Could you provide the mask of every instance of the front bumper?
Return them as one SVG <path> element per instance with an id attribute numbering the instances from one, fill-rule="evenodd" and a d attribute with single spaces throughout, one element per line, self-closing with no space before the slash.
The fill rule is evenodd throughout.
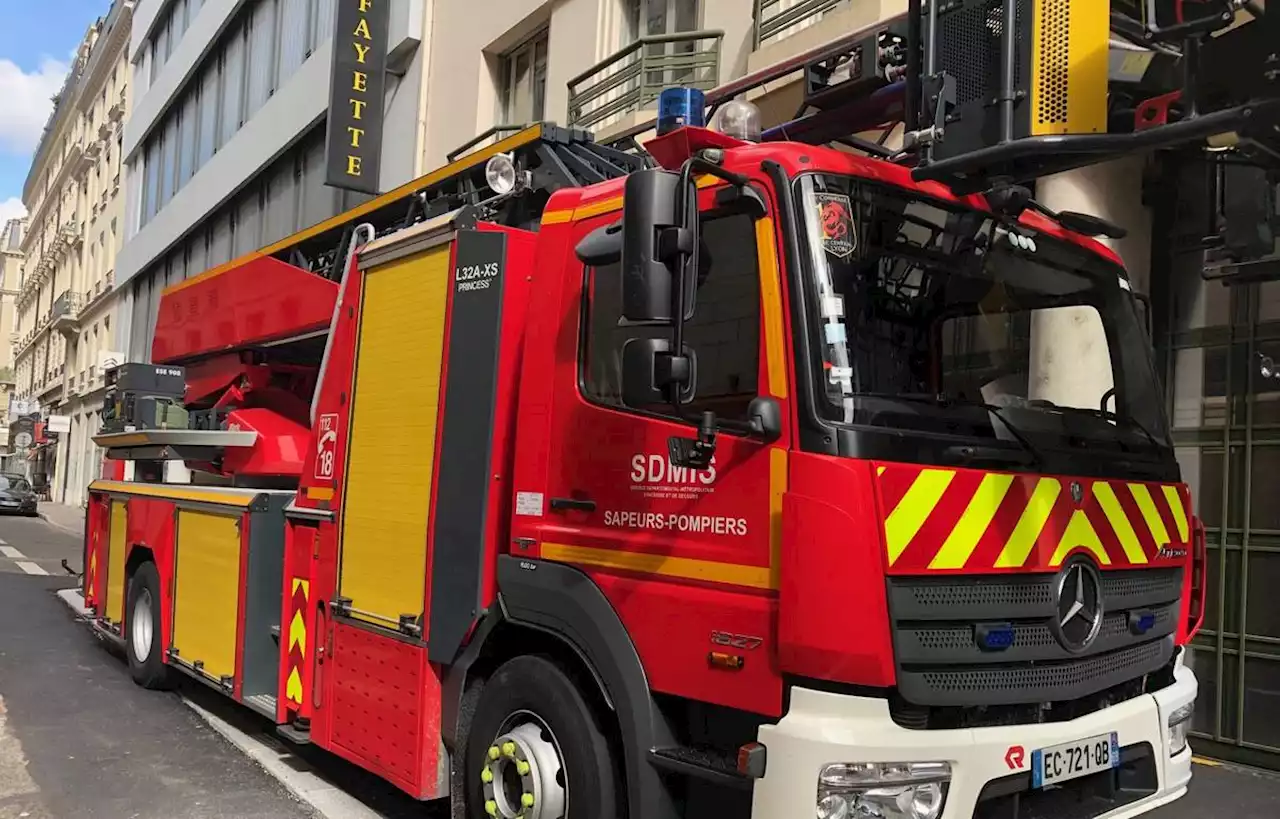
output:
<path id="1" fill-rule="evenodd" d="M 1145 695 L 1069 722 L 956 730 L 908 730 L 893 722 L 886 701 L 792 688 L 789 712 L 778 724 L 761 727 L 758 740 L 768 748 L 766 775 L 755 783 L 752 819 L 797 819 L 814 816 L 819 772 L 824 765 L 835 762 L 950 762 L 952 778 L 941 819 L 971 819 L 994 807 L 992 799 L 1006 798 L 1011 787 L 1021 791 L 1028 786 L 1032 750 L 1116 730 L 1124 759 L 1145 757 L 1148 774 L 1153 767 L 1155 778 L 1146 792 L 1121 806 L 1080 814 L 1081 819 L 1129 819 L 1180 798 L 1185 792 L 1191 776 L 1191 751 L 1188 747 L 1172 759 L 1168 754 L 1167 716 L 1196 699 L 1197 683 L 1193 673 L 1179 662 L 1174 684 L 1154 694 Z M 1020 756 L 1009 751 L 1023 748 Z"/>

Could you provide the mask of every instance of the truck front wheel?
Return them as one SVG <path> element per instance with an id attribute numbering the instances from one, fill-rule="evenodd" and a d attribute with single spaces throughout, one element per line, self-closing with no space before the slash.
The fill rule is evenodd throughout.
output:
<path id="1" fill-rule="evenodd" d="M 136 684 L 151 689 L 162 689 L 168 687 L 169 681 L 168 668 L 163 661 L 161 644 L 160 595 L 160 581 L 158 571 L 154 563 L 148 561 L 138 566 L 129 581 L 127 592 L 127 610 L 125 626 L 126 651 L 131 675 Z"/>
<path id="2" fill-rule="evenodd" d="M 466 755 L 468 818 L 473 819 L 625 819 L 626 809 L 618 800 L 616 765 L 608 740 L 595 713 L 571 679 L 554 663 L 542 657 L 524 656 L 505 662 L 488 680 L 479 699 L 469 732 Z"/>

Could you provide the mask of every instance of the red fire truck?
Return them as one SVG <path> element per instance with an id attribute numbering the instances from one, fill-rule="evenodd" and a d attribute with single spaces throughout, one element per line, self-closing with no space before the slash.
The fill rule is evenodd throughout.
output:
<path id="1" fill-rule="evenodd" d="M 819 115 L 757 135 L 750 106 L 727 101 L 778 72 L 708 94 L 722 128 L 666 128 L 642 153 L 548 125 L 529 127 L 334 219 L 169 288 L 162 297 L 151 351 L 157 379 L 183 377 L 183 414 L 166 410 L 96 439 L 133 477 L 91 485 L 83 590 L 96 633 L 123 648 L 137 683 L 162 688 L 177 674 L 205 683 L 275 722 L 282 737 L 328 749 L 422 799 L 451 798 L 456 816 L 543 819 L 817 816 L 821 819 L 1137 815 L 1181 796 L 1190 778 L 1189 724 L 1197 683 L 1180 656 L 1203 616 L 1204 542 L 1173 454 L 1147 335 L 1119 257 L 1093 236 L 1123 233 L 1099 218 L 1040 207 L 1022 182 L 1132 150 L 1186 144 L 1275 114 L 1274 99 L 1171 115 L 1165 125 L 1101 137 L 1026 136 L 973 154 L 944 152 L 946 69 L 921 65 L 919 16 L 878 27 L 777 71 L 817 70 L 856 50 L 867 70 L 841 105 L 822 108 L 838 87 L 811 88 Z M 1093 323 L 1111 369 L 1083 374 L 1046 363 L 1046 315 Z M 852 136 L 898 118 L 909 124 L 904 153 Z M 1043 397 L 1055 377 L 1086 384 L 1067 400 Z M 158 480 L 163 460 L 186 462 L 190 483 Z M 111 414 L 119 420 L 152 398 L 126 395 Z M 835 113 L 846 136 L 828 148 Z"/>

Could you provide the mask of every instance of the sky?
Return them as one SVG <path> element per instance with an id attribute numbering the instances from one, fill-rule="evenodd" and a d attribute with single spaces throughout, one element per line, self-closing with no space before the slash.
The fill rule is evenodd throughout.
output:
<path id="1" fill-rule="evenodd" d="M 72 57 L 88 27 L 98 16 L 106 15 L 111 0 L 0 0 L 0 6 L 5 12 L 4 25 L 0 25 L 0 227 L 6 219 L 26 213 L 21 202 L 22 190 L 38 140 L 52 108 L 50 97 L 60 89 L 67 74 Z"/>

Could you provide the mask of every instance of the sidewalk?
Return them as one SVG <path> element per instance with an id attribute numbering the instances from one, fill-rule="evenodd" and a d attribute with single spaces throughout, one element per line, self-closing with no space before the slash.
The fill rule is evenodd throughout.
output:
<path id="1" fill-rule="evenodd" d="M 77 537 L 83 537 L 84 531 L 85 511 L 82 507 L 50 502 L 41 502 L 39 506 L 39 513 L 42 518 L 53 526 Z"/>

